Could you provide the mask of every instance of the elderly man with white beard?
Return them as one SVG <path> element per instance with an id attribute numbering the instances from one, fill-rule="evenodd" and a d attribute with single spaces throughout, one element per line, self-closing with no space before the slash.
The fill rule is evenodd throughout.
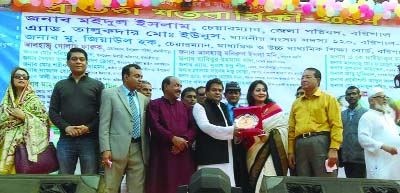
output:
<path id="1" fill-rule="evenodd" d="M 383 88 L 375 87 L 368 92 L 369 98 L 370 110 L 363 114 L 359 122 L 358 133 L 358 137 L 360 144 L 364 149 L 365 158 L 367 173 L 367 178 L 372 179 L 383 179 L 400 180 L 400 155 L 399 157 L 400 138 L 398 129 L 393 119 L 389 114 L 388 98 L 385 94 Z"/>

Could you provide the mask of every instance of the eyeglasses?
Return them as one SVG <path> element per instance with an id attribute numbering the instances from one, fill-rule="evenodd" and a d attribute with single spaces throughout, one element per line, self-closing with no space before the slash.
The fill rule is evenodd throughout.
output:
<path id="1" fill-rule="evenodd" d="M 387 99 L 389 99 L 389 97 L 385 95 L 383 95 L 379 96 L 371 97 L 374 98 Z"/>
<path id="2" fill-rule="evenodd" d="M 15 74 L 13 77 L 13 78 L 18 79 L 24 78 L 22 79 L 26 80 L 29 80 L 29 76 L 22 74 Z"/>
<path id="3" fill-rule="evenodd" d="M 199 93 L 196 95 L 201 96 L 205 96 L 205 93 Z"/>

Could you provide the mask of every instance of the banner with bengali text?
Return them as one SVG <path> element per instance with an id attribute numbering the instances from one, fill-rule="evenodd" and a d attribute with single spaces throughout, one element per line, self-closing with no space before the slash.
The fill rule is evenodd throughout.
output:
<path id="1" fill-rule="evenodd" d="M 183 8 L 180 4 L 169 1 L 165 1 L 156 7 L 146 7 L 138 6 L 134 7 L 120 6 L 118 8 L 104 7 L 98 10 L 92 6 L 74 6 L 68 3 L 61 3 L 46 7 L 42 5 L 38 6 L 34 6 L 27 4 L 20 7 L 11 5 L 10 10 L 20 12 L 46 13 L 74 15 L 93 16 L 122 17 L 135 18 L 143 18 L 167 20 L 178 20 L 201 21 L 205 20 L 216 21 L 231 21 L 254 22 L 275 22 L 284 23 L 288 22 L 305 23 L 317 23 L 340 24 L 356 26 L 361 25 L 388 26 L 398 26 L 400 21 L 398 17 L 387 19 L 382 19 L 382 17 L 376 17 L 368 18 L 351 16 L 345 17 L 340 15 L 330 16 L 318 16 L 317 11 L 306 15 L 300 7 L 290 12 L 284 9 L 283 10 L 277 9 L 271 12 L 266 12 L 263 5 L 251 6 L 251 10 L 247 12 L 240 12 L 237 8 L 231 4 L 220 1 L 192 1 L 193 6 L 189 8 Z"/>
<path id="2" fill-rule="evenodd" d="M 14 67 L 19 65 L 19 55 L 21 24 L 21 13 L 15 12 L 0 12 L 1 23 L 0 26 L 0 94 L 1 100 L 3 97 L 7 87 L 10 81 L 10 72 Z"/>

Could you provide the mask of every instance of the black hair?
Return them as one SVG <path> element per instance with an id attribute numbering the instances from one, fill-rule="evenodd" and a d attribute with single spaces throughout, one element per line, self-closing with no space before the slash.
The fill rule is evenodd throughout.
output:
<path id="1" fill-rule="evenodd" d="M 71 48 L 67 54 L 67 60 L 70 60 L 72 53 L 77 52 L 83 53 L 87 61 L 88 59 L 88 55 L 86 51 L 84 49 L 80 48 Z"/>
<path id="2" fill-rule="evenodd" d="M 198 91 L 203 88 L 205 89 L 205 86 L 200 86 L 195 89 L 196 94 L 198 94 Z"/>
<path id="3" fill-rule="evenodd" d="M 223 84 L 221 80 L 217 78 L 213 78 L 215 79 L 212 79 L 208 81 L 207 81 L 206 85 L 205 89 L 206 87 L 206 91 L 210 91 L 211 85 L 214 84 L 218 84 L 222 86 L 222 90 L 224 90 L 224 88 Z"/>
<path id="4" fill-rule="evenodd" d="M 163 79 L 161 87 L 163 92 L 164 92 L 164 85 L 170 85 L 171 83 L 171 78 L 175 78 L 172 76 L 168 76 Z"/>
<path id="5" fill-rule="evenodd" d="M 192 87 L 188 87 L 184 89 L 181 94 L 181 98 L 182 100 L 185 96 L 187 92 L 195 92 L 196 94 L 196 90 Z"/>
<path id="6" fill-rule="evenodd" d="M 252 95 L 255 89 L 258 84 L 262 84 L 265 88 L 266 89 L 267 97 L 264 102 L 266 104 L 268 104 L 274 101 L 272 100 L 271 100 L 269 96 L 267 84 L 264 81 L 260 80 L 256 80 L 251 83 L 248 89 L 247 96 L 247 101 L 249 106 L 253 106 L 255 105 L 255 101 Z"/>
<path id="7" fill-rule="evenodd" d="M 304 70 L 314 71 L 314 76 L 315 78 L 319 78 L 320 80 L 318 83 L 318 86 L 320 86 L 321 79 L 321 73 L 318 69 L 310 67 L 308 68 L 307 68 Z"/>
<path id="8" fill-rule="evenodd" d="M 24 68 L 20 67 L 17 67 L 13 69 L 11 73 L 10 83 L 11 85 L 14 96 L 15 98 L 16 96 L 16 86 L 14 85 L 14 81 L 13 81 L 15 73 L 19 70 L 21 70 L 27 73 L 28 78 L 29 80 L 29 75 L 28 71 Z"/>
<path id="9" fill-rule="evenodd" d="M 360 94 L 360 91 L 358 87 L 354 86 L 350 86 L 346 89 L 345 94 L 346 94 L 348 90 L 350 90 L 357 89 L 357 93 Z"/>
<path id="10" fill-rule="evenodd" d="M 307 68 L 304 70 L 314 71 L 315 73 L 314 75 L 316 79 L 317 78 L 321 79 L 321 73 L 318 69 L 310 67 L 311 68 Z"/>
<path id="11" fill-rule="evenodd" d="M 124 79 L 124 75 L 130 76 L 130 68 L 132 68 L 132 67 L 136 69 L 141 70 L 141 67 L 139 65 L 135 64 L 129 64 L 125 66 L 122 68 L 122 80 Z"/>

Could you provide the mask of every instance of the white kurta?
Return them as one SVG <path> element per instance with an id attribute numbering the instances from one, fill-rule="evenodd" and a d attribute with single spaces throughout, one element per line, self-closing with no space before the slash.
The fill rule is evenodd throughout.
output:
<path id="1" fill-rule="evenodd" d="M 360 118 L 358 130 L 358 137 L 360 144 L 364 149 L 365 158 L 367 173 L 367 178 L 372 179 L 385 179 L 400 180 L 400 155 L 392 155 L 385 151 L 380 148 L 383 144 L 397 148 L 397 151 L 400 153 L 400 138 L 398 129 L 392 117 L 388 113 L 384 113 L 370 109 Z"/>
<path id="2" fill-rule="evenodd" d="M 234 127 L 232 126 L 228 126 L 227 119 L 226 119 L 222 110 L 218 104 L 221 113 L 224 117 L 226 126 L 217 126 L 210 123 L 207 117 L 204 107 L 200 104 L 196 103 L 193 108 L 193 115 L 199 128 L 205 133 L 216 139 L 223 140 L 228 140 L 229 163 L 223 164 L 200 165 L 197 169 L 206 168 L 218 168 L 222 170 L 229 176 L 230 180 L 232 186 L 235 186 L 235 183 L 233 167 L 232 146 L 230 139 L 233 139 L 233 135 Z"/>

